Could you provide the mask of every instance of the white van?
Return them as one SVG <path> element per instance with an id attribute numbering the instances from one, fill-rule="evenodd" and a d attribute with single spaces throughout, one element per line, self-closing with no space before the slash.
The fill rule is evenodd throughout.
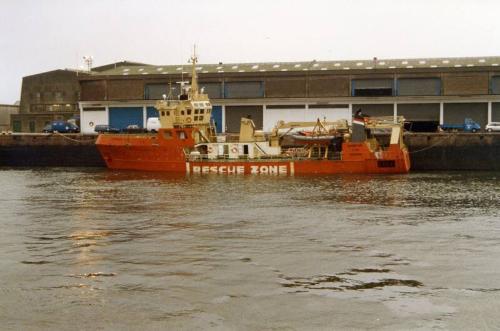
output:
<path id="1" fill-rule="evenodd" d="M 147 119 L 146 129 L 150 132 L 156 132 L 161 128 L 161 124 L 159 118 L 157 117 L 151 117 Z"/>

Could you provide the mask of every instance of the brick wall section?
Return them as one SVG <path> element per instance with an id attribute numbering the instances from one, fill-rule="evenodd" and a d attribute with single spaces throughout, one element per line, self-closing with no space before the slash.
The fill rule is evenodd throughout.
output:
<path id="1" fill-rule="evenodd" d="M 144 100 L 144 80 L 109 80 L 107 88 L 108 96 L 108 100 Z"/>
<path id="2" fill-rule="evenodd" d="M 350 82 L 348 76 L 340 76 L 336 77 L 310 77 L 308 87 L 308 97 L 347 97 L 351 94 L 349 88 Z"/>
<path id="3" fill-rule="evenodd" d="M 488 73 L 470 73 L 458 74 L 451 73 L 447 74 L 443 74 L 443 95 L 487 95 L 489 92 L 489 80 Z"/>
<path id="4" fill-rule="evenodd" d="M 82 101 L 99 101 L 106 100 L 106 80 L 98 80 L 96 81 L 82 81 L 81 84 L 82 91 L 81 96 Z"/>
<path id="5" fill-rule="evenodd" d="M 265 87 L 266 91 L 266 97 L 270 98 L 275 97 L 306 97 L 306 77 L 280 78 L 273 78 L 266 79 Z"/>

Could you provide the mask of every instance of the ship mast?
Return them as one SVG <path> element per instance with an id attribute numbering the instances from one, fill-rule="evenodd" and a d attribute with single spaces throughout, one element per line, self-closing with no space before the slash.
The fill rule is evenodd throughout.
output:
<path id="1" fill-rule="evenodd" d="M 193 56 L 191 57 L 192 67 L 192 76 L 191 89 L 191 93 L 193 96 L 197 96 L 199 92 L 198 90 L 198 86 L 196 70 L 197 57 L 196 54 L 196 46 L 194 46 Z"/>

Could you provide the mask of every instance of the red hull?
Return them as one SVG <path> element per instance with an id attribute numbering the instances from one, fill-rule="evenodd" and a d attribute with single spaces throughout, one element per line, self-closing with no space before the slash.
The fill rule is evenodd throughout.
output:
<path id="1" fill-rule="evenodd" d="M 156 135 L 128 135 L 105 134 L 99 136 L 96 145 L 108 167 L 112 169 L 121 169 L 172 172 L 192 174 L 207 174 L 211 173 L 228 175 L 237 174 L 301 175 L 318 174 L 367 173 L 371 174 L 386 173 L 408 173 L 410 166 L 410 162 L 407 149 L 394 144 L 382 152 L 376 153 L 371 152 L 365 143 L 343 143 L 342 150 L 342 160 L 282 158 L 270 159 L 221 159 L 213 160 L 205 159 L 191 160 L 184 154 L 184 148 L 192 148 L 195 144 L 188 129 L 177 129 L 186 131 L 188 138 L 182 140 L 169 136 L 166 140 L 162 130 Z"/>

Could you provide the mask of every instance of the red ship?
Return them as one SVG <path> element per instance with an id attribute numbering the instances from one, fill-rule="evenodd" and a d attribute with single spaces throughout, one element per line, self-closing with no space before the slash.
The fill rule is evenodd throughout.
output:
<path id="1" fill-rule="evenodd" d="M 157 103 L 161 125 L 156 133 L 123 133 L 119 134 L 105 133 L 99 135 L 96 144 L 108 168 L 198 174 L 248 175 L 252 174 L 271 175 L 290 175 L 364 173 L 368 174 L 407 173 L 411 167 L 408 151 L 402 140 L 403 118 L 354 118 L 352 126 L 348 126 L 346 121 L 328 122 L 319 120 L 313 123 L 279 123 L 270 135 L 256 129 L 251 119 L 242 118 L 239 139 L 234 141 L 217 135 L 210 120 L 211 106 L 208 96 L 198 89 L 195 67 L 196 57 L 192 56 L 192 82 L 190 86 L 181 85 L 182 94 L 175 100 L 165 98 Z M 306 138 L 298 137 L 293 130 L 305 126 L 314 126 Z M 287 138 L 296 136 L 291 143 L 286 143 Z"/>

